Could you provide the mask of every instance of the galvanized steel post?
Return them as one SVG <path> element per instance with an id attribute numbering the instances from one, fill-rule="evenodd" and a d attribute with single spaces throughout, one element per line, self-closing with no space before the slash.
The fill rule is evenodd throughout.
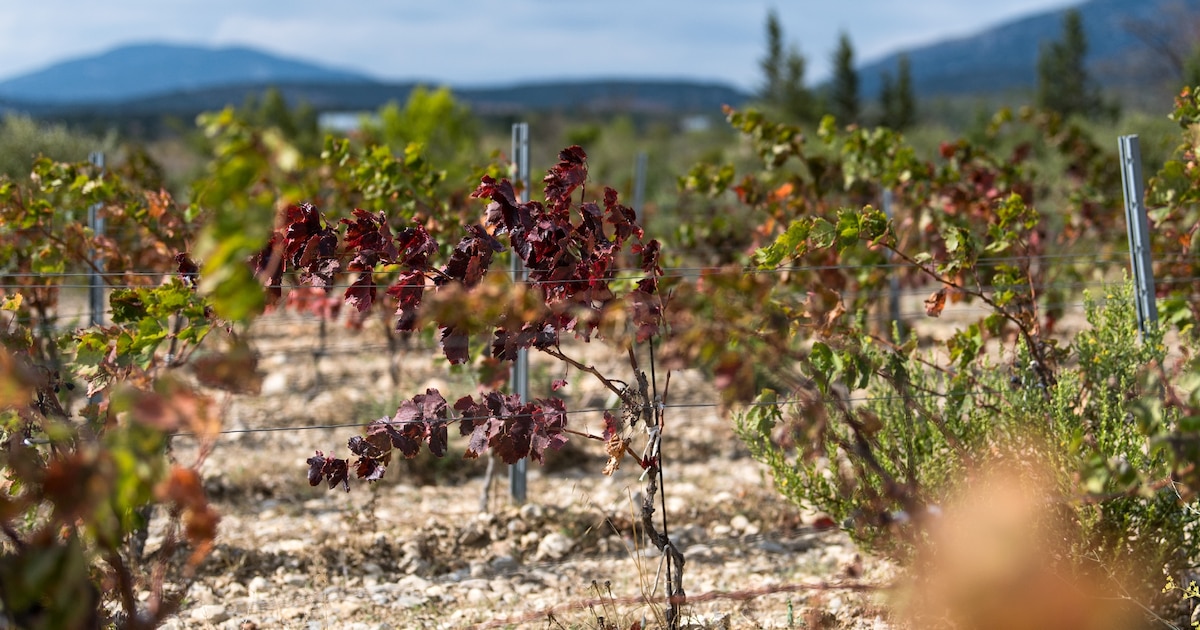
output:
<path id="1" fill-rule="evenodd" d="M 1144 202 L 1144 190 L 1138 135 L 1119 136 L 1119 148 L 1127 227 L 1139 332 L 1144 337 L 1149 327 L 1156 325 L 1158 320 L 1147 214 Z"/>
<path id="2" fill-rule="evenodd" d="M 529 152 L 529 134 L 528 123 L 513 123 L 512 130 L 512 151 L 511 155 L 515 168 L 514 178 L 520 185 L 519 200 L 524 203 L 529 201 L 530 191 Z M 528 350 L 521 347 L 518 351 L 511 371 L 512 391 L 519 396 L 523 403 L 529 400 L 529 383 Z M 523 458 L 509 468 L 510 495 L 517 504 L 523 504 L 527 497 L 527 458 Z M 514 284 L 527 281 L 528 273 L 515 250 L 510 258 Z"/>

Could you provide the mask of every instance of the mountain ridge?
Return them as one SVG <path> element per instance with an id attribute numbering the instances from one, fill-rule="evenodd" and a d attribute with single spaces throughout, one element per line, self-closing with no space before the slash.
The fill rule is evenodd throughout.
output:
<path id="1" fill-rule="evenodd" d="M 371 83 L 375 81 L 363 74 L 334 68 L 317 63 L 287 58 L 244 46 L 213 47 L 185 44 L 142 42 L 115 47 L 95 55 L 73 58 L 0 82 L 0 98 L 10 101 L 46 104 L 112 103 L 167 93 L 209 88 L 214 86 L 257 82 L 318 81 L 336 83 Z"/>
<path id="2" fill-rule="evenodd" d="M 974 34 L 897 51 L 858 67 L 861 94 L 868 99 L 877 98 L 885 71 L 895 77 L 899 56 L 906 55 L 910 61 L 914 91 L 921 97 L 973 94 L 993 94 L 1016 90 L 1032 91 L 1036 88 L 1038 55 L 1042 47 L 1061 38 L 1065 11 L 1079 10 L 1089 47 L 1086 64 L 1093 77 L 1103 86 L 1114 89 L 1170 79 L 1171 70 L 1131 31 L 1130 24 L 1137 22 L 1160 25 L 1166 31 L 1172 27 L 1161 22 L 1175 14 L 1187 14 L 1200 19 L 1200 0 L 1090 0 L 1077 5 L 1038 13 L 1000 23 Z"/>
<path id="3" fill-rule="evenodd" d="M 415 84 L 439 85 L 435 82 L 381 81 L 360 73 L 276 55 L 243 46 L 213 47 L 180 44 L 142 43 L 116 47 L 94 56 L 71 59 L 0 83 L 0 111 L 18 111 L 38 116 L 101 117 L 187 115 L 240 103 L 272 86 L 278 86 L 291 104 L 306 101 L 321 111 L 358 111 L 375 109 L 391 100 L 404 101 Z M 858 65 L 860 96 L 865 103 L 877 98 L 884 73 L 895 73 L 900 54 L 909 56 L 914 90 L 920 100 L 938 96 L 1016 94 L 1026 99 L 1036 87 L 1036 61 L 1043 46 L 1061 37 L 1063 14 L 1070 6 L 1008 20 L 973 34 L 909 48 Z M 591 111 L 716 113 L 721 105 L 741 105 L 755 96 L 731 84 L 718 81 L 602 78 L 597 79 L 529 81 L 499 86 L 452 86 L 457 96 L 481 113 L 502 115 L 532 110 L 565 109 Z M 1101 84 L 1112 90 L 1126 86 L 1159 88 L 1170 80 L 1171 71 L 1131 31 L 1129 23 L 1161 24 L 1181 15 L 1200 23 L 1200 0 L 1089 0 L 1078 5 L 1089 44 L 1088 67 Z"/>

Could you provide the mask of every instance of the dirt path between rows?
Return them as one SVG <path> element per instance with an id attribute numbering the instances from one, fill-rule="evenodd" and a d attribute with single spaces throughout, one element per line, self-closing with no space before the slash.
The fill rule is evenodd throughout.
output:
<path id="1" fill-rule="evenodd" d="M 250 332 L 265 376 L 261 395 L 230 399 L 222 436 L 202 468 L 206 487 L 222 515 L 218 544 L 187 592 L 185 607 L 167 628 L 457 628 L 477 626 L 547 628 L 658 627 L 663 611 L 662 557 L 636 530 L 643 486 L 638 465 L 629 461 L 611 478 L 600 474 L 606 458 L 600 445 L 580 438 L 529 472 L 528 503 L 517 507 L 509 498 L 502 464 L 486 510 L 480 508 L 485 462 L 460 459 L 465 445 L 452 439 L 450 456 L 438 461 L 427 454 L 396 464 L 377 484 L 353 483 L 351 493 L 307 485 L 305 460 L 317 450 L 350 456 L 344 445 L 356 428 L 301 428 L 366 422 L 395 412 L 397 401 L 434 386 L 450 395 L 472 393 L 471 385 L 425 348 L 390 353 L 383 334 L 328 325 L 322 355 L 318 321 L 289 313 L 264 316 Z M 695 405 L 668 411 L 664 445 L 665 504 L 670 534 L 685 555 L 686 625 L 699 628 L 788 628 L 820 620 L 824 627 L 887 627 L 870 602 L 876 595 L 817 588 L 833 580 L 883 583 L 883 569 L 862 559 L 844 534 L 814 529 L 814 517 L 780 499 L 765 468 L 750 458 L 714 405 L 715 396 L 698 373 L 674 372 L 669 402 Z M 569 409 L 596 409 L 613 405 L 589 377 L 534 358 L 531 382 L 536 395 L 564 376 Z M 572 349 L 610 371 L 623 369 L 596 344 Z M 600 413 L 573 415 L 571 428 L 600 433 Z M 173 447 L 181 462 L 195 456 L 195 442 L 180 436 Z M 159 518 L 152 527 L 148 550 L 161 543 Z M 397 366 L 401 385 L 393 384 L 392 365 Z"/>

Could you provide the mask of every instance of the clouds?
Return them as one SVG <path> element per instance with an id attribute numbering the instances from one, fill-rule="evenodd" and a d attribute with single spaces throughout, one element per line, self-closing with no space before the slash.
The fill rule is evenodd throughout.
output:
<path id="1" fill-rule="evenodd" d="M 725 80 L 750 89 L 757 81 L 757 58 L 762 54 L 763 26 L 769 3 L 752 0 L 609 0 L 605 2 L 562 2 L 555 0 L 457 0 L 450 2 L 364 0 L 336 4 L 326 0 L 194 1 L 111 0 L 105 4 L 61 0 L 41 0 L 35 3 L 10 3 L 0 18 L 0 79 L 27 72 L 68 57 L 93 54 L 123 43 L 153 41 L 252 46 L 386 79 L 419 79 L 456 84 L 485 85 L 532 79 L 610 76 L 679 77 Z M 811 0 L 785 0 L 775 3 L 788 38 L 796 42 L 809 61 L 810 79 L 827 76 L 830 56 L 843 29 L 850 34 L 860 61 L 883 55 L 898 48 L 969 33 L 1002 18 L 1067 4 L 1064 0 L 1013 0 L 1003 3 L 980 3 L 969 0 L 923 0 L 909 4 L 886 0 L 849 0 L 839 3 Z"/>

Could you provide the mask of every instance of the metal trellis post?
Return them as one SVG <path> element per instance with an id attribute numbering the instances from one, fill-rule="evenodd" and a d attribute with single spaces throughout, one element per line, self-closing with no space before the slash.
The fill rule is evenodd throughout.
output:
<path id="1" fill-rule="evenodd" d="M 1149 327 L 1156 325 L 1158 319 L 1149 235 L 1148 217 L 1144 203 L 1144 190 L 1138 135 L 1119 136 L 1119 148 L 1127 227 L 1139 331 L 1143 339 Z"/>
<path id="2" fill-rule="evenodd" d="M 88 274 L 89 321 L 91 326 L 99 326 L 104 324 L 104 288 L 103 279 L 99 272 L 102 262 L 94 249 L 91 253 L 91 267 Z M 88 209 L 88 225 L 94 235 L 99 236 L 104 234 L 104 219 L 99 216 L 100 203 L 94 203 Z M 103 152 L 92 152 L 89 156 L 89 161 L 103 172 L 105 159 Z"/>
<path id="3" fill-rule="evenodd" d="M 528 202 L 530 194 L 529 151 L 529 132 L 528 123 L 513 123 L 512 130 L 512 149 L 511 156 L 515 166 L 514 178 L 520 185 L 519 200 L 523 203 Z M 513 392 L 520 396 L 523 403 L 529 400 L 529 383 L 528 350 L 523 348 L 518 350 L 511 374 Z M 510 495 L 518 505 L 525 503 L 527 496 L 527 459 L 522 459 L 509 467 L 509 477 Z M 516 251 L 511 256 L 511 265 L 514 282 L 524 282 L 529 275 Z"/>
<path id="4" fill-rule="evenodd" d="M 636 158 L 635 167 L 635 174 L 633 196 L 633 204 L 632 208 L 643 225 L 645 225 L 643 210 L 646 180 L 646 175 L 648 156 L 647 151 L 639 151 Z"/>
<path id="5" fill-rule="evenodd" d="M 901 319 L 899 278 L 896 274 L 897 269 L 892 266 L 889 270 L 889 314 L 893 329 Z M 893 208 L 894 200 L 893 190 L 885 189 L 882 194 L 882 204 L 885 215 L 890 222 L 895 214 Z M 890 263 L 894 257 L 890 252 L 888 259 Z M 901 342 L 900 338 L 894 341 Z"/>

